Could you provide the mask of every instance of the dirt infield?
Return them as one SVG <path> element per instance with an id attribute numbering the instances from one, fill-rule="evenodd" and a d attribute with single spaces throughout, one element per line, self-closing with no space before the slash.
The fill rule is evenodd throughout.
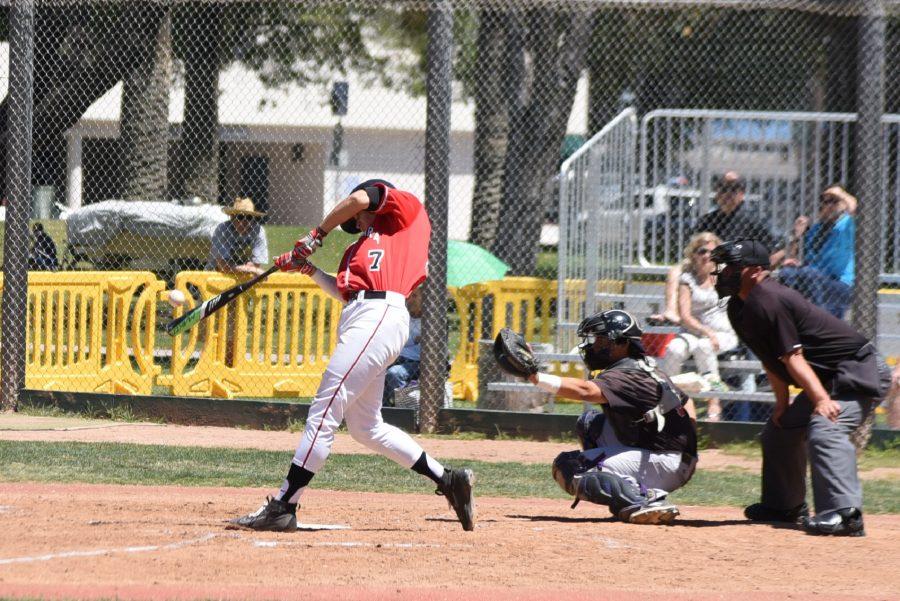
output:
<path id="1" fill-rule="evenodd" d="M 900 599 L 900 572 L 895 567 L 900 548 L 900 515 L 866 515 L 869 537 L 853 539 L 812 538 L 796 530 L 748 524 L 736 508 L 682 507 L 682 517 L 671 527 L 638 526 L 612 521 L 605 509 L 583 503 L 574 511 L 562 500 L 479 498 L 476 531 L 464 533 L 442 499 L 435 496 L 309 491 L 299 516 L 301 522 L 347 526 L 344 530 L 261 533 L 227 530 L 223 520 L 256 508 L 270 489 L 251 489 L 0 483 L 0 597 L 63 599 L 395 599 L 412 600 L 490 599 L 498 601 L 577 598 L 623 600 L 739 599 L 743 601 L 770 599 Z M 0 415 L 0 440 L 68 440 L 292 450 L 299 434 L 102 422 Z M 427 439 L 422 442 L 437 456 L 503 461 L 545 462 L 570 445 L 521 441 Z M 721 454 L 704 454 L 705 469 L 757 469 L 754 461 Z M 366 452 L 346 436 L 339 436 L 333 451 L 341 453 Z"/>
<path id="2" fill-rule="evenodd" d="M 286 533 L 256 533 L 226 530 L 222 519 L 254 508 L 267 491 L 242 489 L 76 485 L 0 484 L 0 594 L 66 598 L 238 598 L 421 599 L 477 598 L 506 599 L 580 596 L 618 598 L 675 598 L 668 591 L 700 599 L 835 598 L 886 599 L 900 591 L 900 575 L 895 566 L 900 536 L 900 516 L 867 516 L 870 536 L 860 539 L 813 538 L 794 530 L 747 524 L 735 508 L 685 507 L 683 518 L 671 527 L 637 526 L 611 521 L 600 507 L 583 505 L 572 512 L 564 501 L 528 499 L 479 499 L 479 525 L 473 533 L 463 532 L 441 499 L 432 496 L 346 493 L 315 490 L 309 494 L 302 510 L 302 522 L 348 525 L 350 530 Z"/>

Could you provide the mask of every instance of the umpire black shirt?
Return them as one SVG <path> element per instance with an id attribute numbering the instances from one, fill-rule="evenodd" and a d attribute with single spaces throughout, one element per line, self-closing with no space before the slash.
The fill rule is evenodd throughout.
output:
<path id="1" fill-rule="evenodd" d="M 728 317 L 736 333 L 760 359 L 764 366 L 788 384 L 797 385 L 780 358 L 797 349 L 802 349 L 805 358 L 831 395 L 842 393 L 860 393 L 873 397 L 881 396 L 877 355 L 874 348 L 865 337 L 845 322 L 805 299 L 802 295 L 768 277 L 752 288 L 745 301 L 736 295 L 731 297 L 728 306 Z"/>
<path id="2" fill-rule="evenodd" d="M 662 386 L 650 374 L 635 366 L 634 359 L 622 359 L 611 366 L 593 380 L 600 388 L 607 402 L 601 406 L 619 441 L 624 445 L 660 452 L 682 452 L 697 458 L 697 444 L 695 427 L 684 409 L 672 410 L 665 414 L 665 424 L 663 430 L 658 433 L 656 423 L 648 423 L 643 420 L 644 414 L 657 406 L 661 398 Z M 676 392 L 684 401 L 688 398 L 675 387 Z M 657 370 L 657 374 L 664 378 L 665 374 Z"/>
<path id="3" fill-rule="evenodd" d="M 778 249 L 778 242 L 763 221 L 753 216 L 745 207 L 743 202 L 732 212 L 727 214 L 718 208 L 702 216 L 697 222 L 696 233 L 707 232 L 712 232 L 724 241 L 732 241 L 751 238 L 759 240 L 771 250 Z"/>

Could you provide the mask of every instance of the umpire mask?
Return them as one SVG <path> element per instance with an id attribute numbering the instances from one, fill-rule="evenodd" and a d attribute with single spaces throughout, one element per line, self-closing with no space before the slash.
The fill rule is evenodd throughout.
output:
<path id="1" fill-rule="evenodd" d="M 741 287 L 743 268 L 759 266 L 763 269 L 770 269 L 770 252 L 767 246 L 760 241 L 753 239 L 742 239 L 734 242 L 725 242 L 714 249 L 711 254 L 711 259 L 717 266 L 716 273 L 717 277 L 715 288 L 720 299 L 731 296 L 737 295 Z"/>
<path id="2" fill-rule="evenodd" d="M 715 284 L 715 289 L 719 298 L 721 299 L 732 296 L 737 295 L 741 287 L 742 269 L 741 265 L 726 265 L 719 270 Z"/>

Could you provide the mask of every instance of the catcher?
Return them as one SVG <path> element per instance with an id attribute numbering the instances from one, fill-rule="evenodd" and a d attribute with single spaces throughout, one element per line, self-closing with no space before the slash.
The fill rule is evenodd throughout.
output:
<path id="1" fill-rule="evenodd" d="M 540 373 L 530 348 L 522 337 L 505 328 L 495 339 L 494 353 L 500 367 L 509 373 L 525 378 L 543 390 L 559 396 L 599 404 L 603 411 L 589 410 L 576 423 L 576 432 L 583 450 L 562 453 L 553 461 L 552 476 L 564 490 L 575 497 L 574 508 L 581 499 L 607 506 L 616 517 L 626 522 L 646 524 L 670 523 L 679 513 L 678 508 L 666 500 L 667 494 L 686 484 L 692 476 L 697 462 L 697 443 L 693 402 L 662 373 L 647 356 L 640 341 L 642 333 L 631 314 L 621 310 L 608 310 L 581 321 L 577 332 L 584 342 L 578 347 L 589 371 L 604 370 L 592 380 L 585 380 Z"/>

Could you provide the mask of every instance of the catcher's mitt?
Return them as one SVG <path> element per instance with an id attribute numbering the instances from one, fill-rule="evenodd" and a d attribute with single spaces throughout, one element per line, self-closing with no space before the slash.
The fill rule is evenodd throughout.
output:
<path id="1" fill-rule="evenodd" d="M 531 348 L 526 342 L 524 337 L 507 328 L 502 328 L 494 341 L 493 352 L 494 356 L 500 368 L 507 373 L 519 377 L 525 378 L 538 372 L 538 365 Z"/>

